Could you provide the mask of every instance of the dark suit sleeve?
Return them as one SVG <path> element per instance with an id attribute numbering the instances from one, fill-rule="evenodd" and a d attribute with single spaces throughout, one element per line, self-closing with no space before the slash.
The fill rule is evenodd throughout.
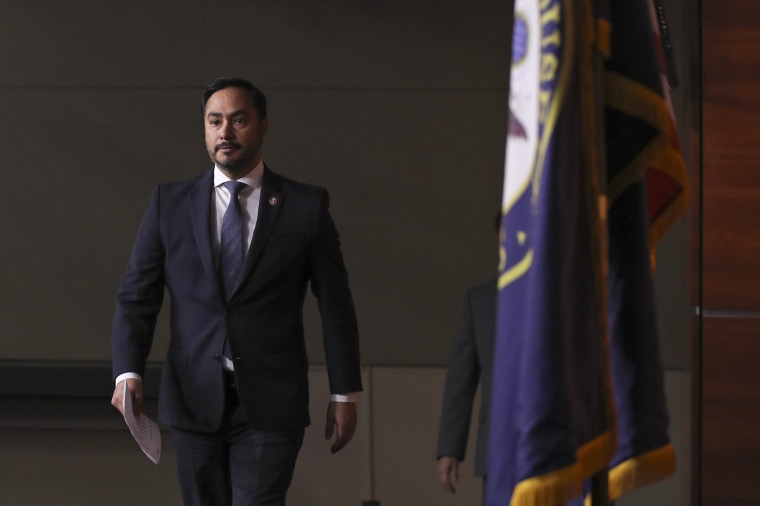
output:
<path id="1" fill-rule="evenodd" d="M 128 266 L 119 288 L 112 331 L 112 353 L 113 377 L 126 372 L 134 372 L 144 375 L 146 361 L 151 348 L 157 317 L 162 304 L 164 293 L 164 263 L 165 253 L 159 230 L 159 190 L 156 188 L 151 198 L 149 206 L 140 225 Z"/>
<path id="2" fill-rule="evenodd" d="M 481 373 L 480 365 L 478 360 L 470 294 L 468 293 L 457 333 L 454 342 L 446 376 L 439 430 L 437 457 L 452 456 L 460 460 L 464 460 L 472 413 L 474 399 Z"/>
<path id="3" fill-rule="evenodd" d="M 315 219 L 315 235 L 309 258 L 311 289 L 317 299 L 321 317 L 324 344 L 331 394 L 344 394 L 362 391 L 360 369 L 358 327 L 352 298 L 348 283 L 348 276 L 341 251 L 338 232 L 328 210 L 329 198 L 326 190 L 322 190 Z"/>

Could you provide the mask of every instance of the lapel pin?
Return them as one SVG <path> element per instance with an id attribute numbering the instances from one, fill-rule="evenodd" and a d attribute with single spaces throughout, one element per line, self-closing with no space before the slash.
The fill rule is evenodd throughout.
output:
<path id="1" fill-rule="evenodd" d="M 280 201 L 279 197 L 275 196 L 271 196 L 268 201 L 270 205 L 275 206 L 277 206 L 278 205 Z"/>

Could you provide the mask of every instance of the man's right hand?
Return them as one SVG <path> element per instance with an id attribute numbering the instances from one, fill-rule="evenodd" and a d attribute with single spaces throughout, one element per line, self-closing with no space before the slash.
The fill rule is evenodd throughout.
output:
<path id="1" fill-rule="evenodd" d="M 120 382 L 116 385 L 112 398 L 111 403 L 124 416 L 123 407 L 124 381 L 126 381 L 129 393 L 131 394 L 133 402 L 133 411 L 135 416 L 139 416 L 142 411 L 143 399 L 143 389 L 142 382 L 137 379 L 127 379 Z"/>
<path id="2" fill-rule="evenodd" d="M 438 471 L 439 479 L 443 487 L 452 494 L 456 492 L 455 484 L 458 480 L 458 471 L 459 461 L 457 458 L 449 456 L 443 456 L 439 458 L 438 465 Z"/>

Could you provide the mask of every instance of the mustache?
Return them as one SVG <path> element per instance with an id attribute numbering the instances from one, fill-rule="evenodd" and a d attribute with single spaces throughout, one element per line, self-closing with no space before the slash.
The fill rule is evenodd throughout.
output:
<path id="1" fill-rule="evenodd" d="M 222 143 L 215 146 L 215 152 L 221 149 L 228 148 L 233 148 L 238 149 L 241 147 L 238 143 L 230 142 L 224 142 L 226 143 Z"/>

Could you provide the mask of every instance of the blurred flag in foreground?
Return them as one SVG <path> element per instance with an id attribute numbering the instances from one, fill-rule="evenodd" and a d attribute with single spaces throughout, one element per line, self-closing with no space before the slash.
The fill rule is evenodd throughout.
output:
<path id="1" fill-rule="evenodd" d="M 503 238 L 499 271 L 499 302 L 492 391 L 491 424 L 486 505 L 562 505 L 581 494 L 583 479 L 607 466 L 615 450 L 614 423 L 606 333 L 605 267 L 604 235 L 599 214 L 598 120 L 601 100 L 596 92 L 592 49 L 595 23 L 589 2 L 515 0 L 509 120 L 503 202 Z"/>
<path id="2" fill-rule="evenodd" d="M 659 340 L 651 272 L 650 251 L 681 216 L 687 206 L 687 187 L 685 167 L 681 156 L 669 94 L 654 5 L 651 0 L 615 2 L 611 12 L 611 55 L 605 66 L 606 139 L 610 205 L 609 224 L 609 319 L 612 366 L 618 422 L 618 448 L 610 466 L 609 491 L 612 500 L 636 487 L 668 477 L 675 472 L 675 453 L 667 434 L 668 418 L 665 400 L 663 373 L 659 359 Z"/>
<path id="3" fill-rule="evenodd" d="M 608 6 L 593 0 L 515 0 L 509 120 L 503 202 L 503 238 L 500 251 L 498 321 L 495 347 L 486 505 L 563 505 L 581 496 L 584 480 L 610 465 L 610 495 L 612 499 L 634 487 L 669 476 L 676 466 L 669 440 L 649 259 L 650 237 L 657 241 L 678 218 L 686 205 L 686 178 L 666 89 L 663 84 L 656 36 L 651 20 L 651 0 L 631 0 Z M 599 51 L 610 54 L 603 73 L 595 62 Z"/>

